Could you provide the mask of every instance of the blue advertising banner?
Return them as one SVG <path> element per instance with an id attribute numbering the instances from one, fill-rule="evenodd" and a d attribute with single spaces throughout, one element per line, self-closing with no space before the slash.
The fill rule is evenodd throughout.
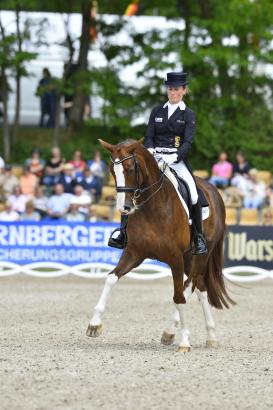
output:
<path id="1" fill-rule="evenodd" d="M 71 266 L 87 263 L 93 264 L 102 263 L 115 266 L 118 262 L 122 251 L 108 247 L 108 240 L 112 231 L 117 227 L 116 223 L 103 222 L 95 223 L 73 223 L 59 220 L 55 221 L 46 220 L 38 222 L 0 222 L 0 262 L 8 262 L 23 265 L 39 262 L 56 262 Z M 230 226 L 225 243 L 225 267 L 243 266 L 253 266 L 264 269 L 272 270 L 273 264 L 273 227 L 262 227 Z M 165 266 L 157 261 L 147 260 L 147 263 L 159 266 Z"/>
<path id="2" fill-rule="evenodd" d="M 34 262 L 56 262 L 63 263 L 67 265 L 75 265 L 83 263 L 107 263 L 112 265 L 116 265 L 120 257 L 121 251 L 107 246 L 108 241 L 110 234 L 118 225 L 114 223 L 106 223 L 102 222 L 96 223 L 71 223 L 64 221 L 40 221 L 39 223 L 35 222 L 10 222 L 0 223 L 0 261 L 12 262 L 23 265 Z"/>

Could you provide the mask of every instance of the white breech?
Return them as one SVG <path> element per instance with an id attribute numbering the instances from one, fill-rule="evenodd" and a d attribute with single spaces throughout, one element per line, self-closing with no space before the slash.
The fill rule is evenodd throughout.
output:
<path id="1" fill-rule="evenodd" d="M 185 180 L 189 187 L 191 198 L 192 204 L 194 205 L 197 203 L 198 199 L 198 195 L 195 182 L 192 175 L 183 161 L 178 162 L 180 163 L 174 163 L 169 165 L 177 174 L 181 179 Z"/>

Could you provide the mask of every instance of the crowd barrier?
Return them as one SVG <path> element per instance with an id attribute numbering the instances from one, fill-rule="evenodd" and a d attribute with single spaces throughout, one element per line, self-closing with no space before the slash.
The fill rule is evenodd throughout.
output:
<path id="1" fill-rule="evenodd" d="M 70 274 L 87 278 L 96 278 L 105 277 L 118 262 L 121 251 L 107 246 L 108 239 L 110 234 L 117 224 L 105 222 L 93 223 L 71 223 L 64 221 L 43 221 L 39 222 L 0 222 L 0 276 L 8 276 L 21 273 L 38 277 L 56 277 Z M 273 227 L 257 227 L 231 226 L 227 235 L 224 248 L 225 262 L 224 275 L 232 281 L 245 282 L 255 281 L 267 278 L 273 278 Z M 153 260 L 147 260 L 141 265 L 126 276 L 140 280 L 153 280 L 171 275 L 169 266 Z"/>

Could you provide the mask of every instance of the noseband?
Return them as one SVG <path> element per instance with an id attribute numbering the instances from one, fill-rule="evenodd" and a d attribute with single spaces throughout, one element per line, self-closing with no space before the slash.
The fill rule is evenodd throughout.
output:
<path id="1" fill-rule="evenodd" d="M 132 193 L 131 199 L 135 208 L 138 209 L 154 196 L 162 187 L 164 180 L 164 172 L 166 167 L 164 167 L 162 174 L 158 180 L 154 183 L 150 185 L 147 187 L 142 188 L 140 184 L 140 177 L 141 169 L 139 163 L 135 154 L 133 154 L 126 157 L 125 157 L 118 161 L 114 161 L 111 157 L 111 163 L 112 161 L 113 165 L 117 165 L 123 163 L 125 160 L 132 159 L 134 160 L 137 187 L 121 187 L 117 186 L 116 189 L 117 193 Z M 154 192 L 147 198 L 145 200 L 138 204 L 136 202 L 137 198 L 138 200 L 142 194 L 147 191 L 153 187 L 158 184 L 160 184 L 159 185 L 158 189 Z"/>

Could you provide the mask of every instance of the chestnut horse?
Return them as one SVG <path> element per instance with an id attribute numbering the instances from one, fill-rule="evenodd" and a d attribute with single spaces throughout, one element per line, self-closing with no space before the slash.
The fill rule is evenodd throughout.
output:
<path id="1" fill-rule="evenodd" d="M 179 351 L 185 352 L 190 350 L 189 332 L 186 327 L 184 316 L 186 303 L 195 289 L 202 305 L 207 331 L 207 346 L 216 347 L 218 343 L 215 332 L 215 325 L 211 312 L 210 305 L 222 310 L 223 306 L 228 308 L 233 302 L 227 293 L 222 272 L 223 264 L 223 243 L 225 231 L 225 207 L 217 189 L 204 180 L 196 178 L 197 185 L 203 190 L 210 207 L 210 216 L 203 223 L 204 234 L 207 242 L 208 255 L 191 255 L 191 232 L 187 215 L 173 185 L 160 170 L 156 161 L 149 151 L 144 148 L 140 141 L 129 140 L 115 145 L 99 140 L 101 145 L 111 153 L 111 171 L 116 181 L 117 197 L 117 207 L 121 213 L 128 215 L 127 234 L 127 244 L 121 256 L 118 264 L 109 274 L 106 279 L 104 288 L 86 332 L 87 336 L 94 337 L 98 336 L 102 330 L 102 316 L 106 306 L 106 300 L 113 285 L 123 276 L 134 268 L 138 266 L 147 258 L 156 259 L 169 265 L 172 272 L 174 288 L 174 294 L 173 298 L 175 310 L 168 327 L 164 330 L 161 340 L 162 344 L 171 344 L 174 340 L 176 328 L 180 327 Z M 183 272 L 187 277 L 185 283 Z"/>

